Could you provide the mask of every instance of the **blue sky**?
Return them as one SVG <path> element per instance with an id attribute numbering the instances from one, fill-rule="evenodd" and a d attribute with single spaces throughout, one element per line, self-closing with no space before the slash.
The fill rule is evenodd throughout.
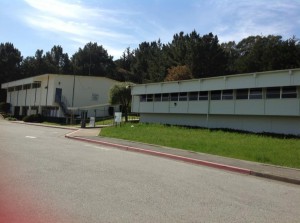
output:
<path id="1" fill-rule="evenodd" d="M 61 45 L 70 57 L 87 43 L 91 41 L 103 46 L 114 59 L 118 59 L 127 47 L 134 49 L 143 41 L 152 41 L 160 39 L 164 43 L 170 42 L 174 34 L 181 32 L 189 33 L 195 30 L 201 35 L 211 32 L 219 37 L 220 42 L 225 42 L 233 40 L 237 42 L 251 35 L 282 35 L 285 39 L 294 36 L 300 38 L 300 0 L 81 0 L 0 0 L 0 43 L 11 42 L 21 51 L 23 56 L 33 56 L 38 48 L 48 52 L 55 45 Z"/>

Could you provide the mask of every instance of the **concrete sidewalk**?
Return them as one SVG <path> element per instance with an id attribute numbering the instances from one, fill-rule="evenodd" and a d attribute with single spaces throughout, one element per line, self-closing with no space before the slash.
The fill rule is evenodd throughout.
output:
<path id="1" fill-rule="evenodd" d="M 237 172 L 280 181 L 296 184 L 300 185 L 300 169 L 289 168 L 253 162 L 207 154 L 160 146 L 141 143 L 118 139 L 104 137 L 98 136 L 101 129 L 97 128 L 90 128 L 85 129 L 79 129 L 65 136 L 68 138 L 110 146 L 125 150 L 143 153 L 168 158 L 178 160 L 195 164 L 208 166 L 225 170 Z"/>

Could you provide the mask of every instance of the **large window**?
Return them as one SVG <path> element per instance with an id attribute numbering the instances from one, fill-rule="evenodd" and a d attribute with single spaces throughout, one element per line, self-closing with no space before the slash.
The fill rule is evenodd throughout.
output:
<path id="1" fill-rule="evenodd" d="M 99 94 L 95 93 L 92 93 L 92 101 L 98 101 L 99 97 Z"/>
<path id="2" fill-rule="evenodd" d="M 171 93 L 171 101 L 178 101 L 178 93 Z"/>
<path id="3" fill-rule="evenodd" d="M 154 101 L 161 101 L 161 94 L 155 94 L 154 97 Z"/>
<path id="4" fill-rule="evenodd" d="M 197 101 L 198 99 L 198 92 L 189 92 L 189 101 Z"/>
<path id="5" fill-rule="evenodd" d="M 200 92 L 199 93 L 199 100 L 208 100 L 208 91 L 202 91 Z"/>
<path id="6" fill-rule="evenodd" d="M 269 99 L 279 99 L 280 97 L 280 87 L 269 87 L 271 88 L 267 88 L 266 91 L 266 98 Z"/>
<path id="7" fill-rule="evenodd" d="M 9 87 L 8 90 L 8 92 L 13 92 L 14 91 L 14 87 Z"/>
<path id="8" fill-rule="evenodd" d="M 17 86 L 15 87 L 15 91 L 19 91 L 22 90 L 22 85 Z"/>
<path id="9" fill-rule="evenodd" d="M 282 93 L 281 98 L 297 98 L 297 87 L 295 86 L 289 86 L 287 87 L 282 87 Z"/>
<path id="10" fill-rule="evenodd" d="M 248 89 L 237 89 L 236 92 L 236 99 L 240 100 L 241 99 L 248 99 Z"/>
<path id="11" fill-rule="evenodd" d="M 162 101 L 169 101 L 169 94 L 168 93 L 164 93 L 163 95 L 162 93 Z"/>
<path id="12" fill-rule="evenodd" d="M 187 101 L 187 92 L 182 92 L 180 93 L 179 94 L 179 101 Z"/>
<path id="13" fill-rule="evenodd" d="M 41 86 L 41 82 L 35 82 L 32 84 L 32 88 L 40 88 Z"/>
<path id="14" fill-rule="evenodd" d="M 148 94 L 147 97 L 147 102 L 152 102 L 153 100 L 153 95 L 152 94 Z"/>
<path id="15" fill-rule="evenodd" d="M 216 90 L 218 91 L 211 91 L 211 100 L 221 100 L 221 90 Z"/>
<path id="16" fill-rule="evenodd" d="M 146 102 L 146 97 L 147 99 L 146 95 L 140 95 L 140 102 Z"/>
<path id="17" fill-rule="evenodd" d="M 23 90 L 26 90 L 31 88 L 31 84 L 27 84 L 23 85 Z"/>
<path id="18" fill-rule="evenodd" d="M 232 100 L 233 98 L 233 90 L 223 90 L 222 95 L 222 100 Z"/>
<path id="19" fill-rule="evenodd" d="M 262 88 L 253 88 L 249 90 L 249 99 L 262 99 Z"/>

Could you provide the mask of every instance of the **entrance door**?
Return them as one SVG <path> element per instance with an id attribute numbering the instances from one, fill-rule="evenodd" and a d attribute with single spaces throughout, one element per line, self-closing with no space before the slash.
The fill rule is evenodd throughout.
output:
<path id="1" fill-rule="evenodd" d="M 60 103 L 61 101 L 62 93 L 62 89 L 60 88 L 56 88 L 55 97 L 55 102 Z"/>

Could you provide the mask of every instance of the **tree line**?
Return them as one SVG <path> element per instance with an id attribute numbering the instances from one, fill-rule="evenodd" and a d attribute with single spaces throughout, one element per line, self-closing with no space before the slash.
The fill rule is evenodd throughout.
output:
<path id="1" fill-rule="evenodd" d="M 38 49 L 34 56 L 23 57 L 21 53 L 13 44 L 8 42 L 0 44 L 0 84 L 11 81 L 32 76 L 48 73 L 82 75 L 101 76 L 111 78 L 120 81 L 124 81 L 138 83 L 143 83 L 178 80 L 216 76 L 240 73 L 296 68 L 300 67 L 300 41 L 294 36 L 288 39 L 284 39 L 279 35 L 272 35 L 264 36 L 260 35 L 247 37 L 238 42 L 232 41 L 224 43 L 220 43 L 217 35 L 210 34 L 201 35 L 195 31 L 186 34 L 182 32 L 174 35 L 171 42 L 164 44 L 159 40 L 151 42 L 143 42 L 135 49 L 126 48 L 119 59 L 115 60 L 113 58 L 101 44 L 89 42 L 70 57 L 67 53 L 64 53 L 62 46 L 56 45 L 48 52 Z M 0 101 L 5 101 L 5 92 L 0 92 Z"/>

